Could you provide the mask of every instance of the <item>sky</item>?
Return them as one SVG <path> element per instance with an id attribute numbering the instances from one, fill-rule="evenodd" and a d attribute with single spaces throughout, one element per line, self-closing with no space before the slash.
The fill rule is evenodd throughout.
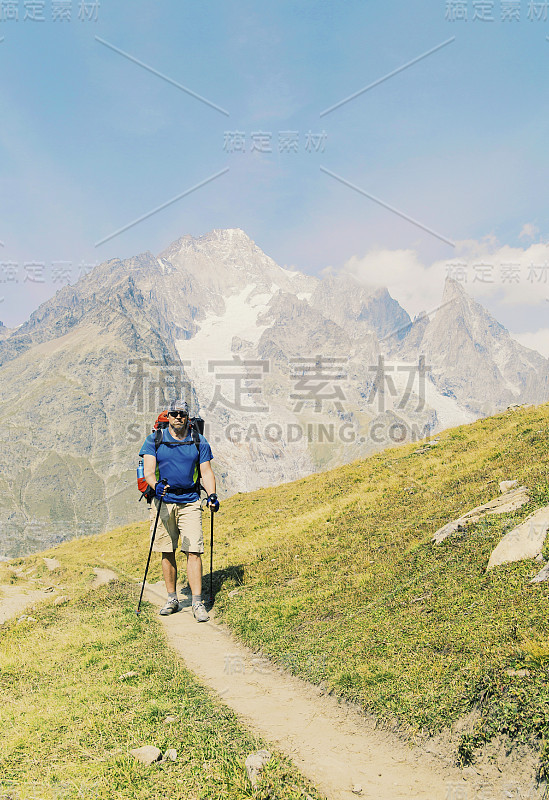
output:
<path id="1" fill-rule="evenodd" d="M 546 111 L 546 83 L 549 67 L 549 3 L 528 0 L 283 0 L 157 0 L 2 0 L 0 7 L 0 149 L 0 318 L 9 328 L 21 324 L 38 305 L 97 264 L 114 257 L 127 258 L 147 250 L 157 254 L 183 234 L 200 236 L 215 228 L 241 228 L 278 264 L 314 275 L 347 270 L 368 284 L 384 285 L 412 316 L 439 304 L 446 276 L 451 275 L 520 341 L 549 357 L 549 220 L 546 212 L 549 118 Z"/>

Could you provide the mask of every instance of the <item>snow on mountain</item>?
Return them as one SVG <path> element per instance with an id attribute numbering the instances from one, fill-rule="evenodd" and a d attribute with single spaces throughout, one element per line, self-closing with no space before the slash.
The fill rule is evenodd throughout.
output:
<path id="1" fill-rule="evenodd" d="M 456 398 L 443 393 L 432 380 L 427 372 L 422 389 L 419 389 L 417 376 L 415 378 L 413 386 L 415 398 L 412 402 L 418 407 L 423 404 L 435 410 L 436 421 L 430 433 L 434 435 L 445 429 L 472 422 L 478 418 L 475 414 L 460 405 Z M 390 365 L 395 370 L 390 373 L 394 378 L 395 385 L 397 392 L 397 397 L 402 398 L 406 392 L 410 375 L 418 366 L 418 361 L 396 361 L 390 360 Z"/>

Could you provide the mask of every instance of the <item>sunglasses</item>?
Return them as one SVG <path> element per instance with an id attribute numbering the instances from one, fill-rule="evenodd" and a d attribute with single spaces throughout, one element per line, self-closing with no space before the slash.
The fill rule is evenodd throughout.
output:
<path id="1" fill-rule="evenodd" d="M 185 412 L 181 411 L 176 411 L 174 412 L 168 412 L 168 416 L 177 417 L 181 418 L 182 419 L 187 419 L 189 415 Z"/>

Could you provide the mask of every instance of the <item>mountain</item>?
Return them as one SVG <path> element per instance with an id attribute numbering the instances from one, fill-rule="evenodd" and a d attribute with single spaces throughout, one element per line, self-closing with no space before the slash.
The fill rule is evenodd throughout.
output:
<path id="1" fill-rule="evenodd" d="M 133 484 L 133 466 L 128 459 L 128 426 L 133 420 L 133 412 L 126 407 L 129 364 L 132 359 L 154 359 L 165 364 L 177 360 L 177 354 L 159 319 L 144 314 L 145 301 L 129 274 L 98 293 L 66 287 L 5 342 L 7 357 L 1 369 L 3 390 L 0 411 L 2 430 L 0 513 L 3 553 L 30 552 L 40 546 L 81 534 L 95 533 L 136 513 L 127 484 Z"/>
<path id="2" fill-rule="evenodd" d="M 67 538 L 94 533 L 146 513 L 136 502 L 135 471 L 138 450 L 157 414 L 173 395 L 184 396 L 204 419 L 222 495 L 285 482 L 454 425 L 474 419 L 509 403 L 542 402 L 548 397 L 549 360 L 513 341 L 505 330 L 453 280 L 447 280 L 440 309 L 431 320 L 423 315 L 413 321 L 386 289 L 363 286 L 348 276 L 329 275 L 322 279 L 279 267 L 241 230 L 215 230 L 201 237 L 183 236 L 157 256 L 147 252 L 126 260 L 110 259 L 43 304 L 17 330 L 0 329 L 1 429 L 0 556 L 26 553 Z"/>
<path id="3" fill-rule="evenodd" d="M 346 329 L 353 338 L 374 334 L 380 340 L 394 335 L 398 341 L 404 337 L 411 324 L 410 316 L 390 295 L 386 288 L 368 287 L 358 284 L 355 279 L 345 275 L 336 276 L 330 275 L 318 283 L 310 300 L 311 304 L 329 319 L 333 320 Z"/>
<path id="4" fill-rule="evenodd" d="M 165 266 L 166 273 L 175 274 L 188 273 L 200 284 L 203 310 L 219 309 L 220 300 L 224 297 L 234 294 L 238 287 L 253 286 L 259 291 L 270 292 L 273 287 L 293 293 L 312 291 L 318 280 L 295 271 L 283 269 L 270 258 L 240 229 L 216 230 L 196 239 L 189 235 L 184 236 L 172 244 L 159 255 L 159 262 Z"/>
<path id="5" fill-rule="evenodd" d="M 477 416 L 489 415 L 513 403 L 542 403 L 549 397 L 549 360 L 513 340 L 507 330 L 490 315 L 482 306 L 467 295 L 459 282 L 447 277 L 441 304 L 432 321 L 428 322 L 423 318 L 414 323 L 396 352 L 408 359 L 416 359 L 422 352 L 431 368 L 430 377 L 441 394 L 456 399 L 462 407 Z"/>

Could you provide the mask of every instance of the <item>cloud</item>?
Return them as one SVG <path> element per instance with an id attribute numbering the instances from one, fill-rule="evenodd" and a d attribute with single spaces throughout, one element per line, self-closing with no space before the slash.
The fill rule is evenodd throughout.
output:
<path id="1" fill-rule="evenodd" d="M 525 223 L 523 226 L 519 235 L 519 239 L 532 239 L 539 233 L 539 229 L 531 223 Z"/>
<path id="2" fill-rule="evenodd" d="M 435 308 L 441 297 L 446 277 L 451 276 L 460 282 L 467 293 L 483 304 L 493 302 L 510 306 L 539 306 L 549 295 L 549 244 L 535 243 L 525 248 L 500 245 L 492 235 L 480 241 L 470 240 L 458 242 L 453 259 L 424 264 L 414 250 L 399 250 L 375 249 L 363 256 L 353 256 L 344 264 L 342 271 L 350 274 L 366 285 L 375 286 L 386 286 L 391 294 L 413 316 L 424 310 Z"/>
<path id="3" fill-rule="evenodd" d="M 526 332 L 517 334 L 511 333 L 512 338 L 514 339 L 524 346 L 537 351 L 547 358 L 549 358 L 549 328 L 544 328 L 534 332 Z"/>
<path id="4" fill-rule="evenodd" d="M 549 293 L 549 245 L 541 242 L 533 244 L 526 248 L 506 246 L 493 247 L 489 242 L 483 247 L 465 247 L 453 262 L 445 262 L 446 265 L 459 262 L 463 262 L 466 274 L 467 292 L 480 301 L 492 298 L 496 295 L 502 304 L 512 306 L 526 305 L 537 306 Z"/>

